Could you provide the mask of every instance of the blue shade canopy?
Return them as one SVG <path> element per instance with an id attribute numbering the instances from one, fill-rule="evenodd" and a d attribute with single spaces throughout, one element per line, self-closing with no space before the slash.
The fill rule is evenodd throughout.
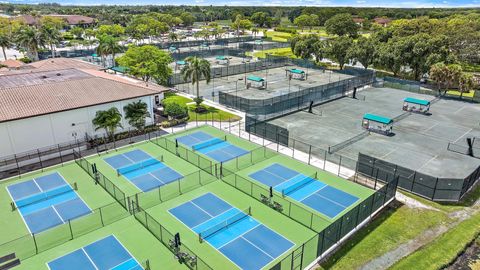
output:
<path id="1" fill-rule="evenodd" d="M 394 121 L 391 119 L 386 117 L 380 116 L 373 114 L 368 113 L 364 115 L 363 119 L 366 119 L 372 121 L 378 122 L 384 124 L 390 124 Z"/>

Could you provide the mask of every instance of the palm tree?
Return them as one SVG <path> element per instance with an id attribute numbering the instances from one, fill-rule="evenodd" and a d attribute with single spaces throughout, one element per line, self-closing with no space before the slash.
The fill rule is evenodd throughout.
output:
<path id="1" fill-rule="evenodd" d="M 0 46 L 2 49 L 3 55 L 5 60 L 7 60 L 6 49 L 11 47 L 12 43 L 10 37 L 7 33 L 0 32 Z"/>
<path id="2" fill-rule="evenodd" d="M 109 109 L 104 111 L 104 110 L 97 111 L 95 117 L 92 121 L 92 123 L 95 127 L 95 131 L 99 130 L 100 129 L 105 129 L 105 130 L 107 134 L 112 139 L 115 131 L 118 127 L 122 128 L 121 122 L 122 116 L 121 114 L 116 107 L 113 107 Z"/>
<path id="3" fill-rule="evenodd" d="M 49 46 L 51 51 L 52 57 L 52 58 L 56 58 L 55 57 L 54 45 L 58 45 L 61 39 L 61 35 L 58 29 L 49 26 L 43 25 L 40 30 L 44 40 Z"/>
<path id="4" fill-rule="evenodd" d="M 107 35 L 103 35 L 99 37 L 99 44 L 97 48 L 97 54 L 101 55 L 104 60 L 108 55 L 112 55 L 112 66 L 115 66 L 115 54 L 122 51 L 122 47 L 119 43 L 117 39 L 112 36 Z"/>
<path id="5" fill-rule="evenodd" d="M 34 61 L 39 59 L 38 54 L 38 48 L 44 46 L 45 42 L 44 37 L 40 31 L 36 28 L 28 26 L 24 26 L 19 29 L 17 34 L 17 38 L 16 42 L 17 42 L 19 46 L 27 50 L 32 56 Z"/>
<path id="6" fill-rule="evenodd" d="M 475 87 L 475 81 L 472 74 L 466 73 L 462 73 L 459 78 L 458 84 L 459 86 L 460 93 L 460 97 L 463 97 L 463 94 L 468 92 Z"/>
<path id="7" fill-rule="evenodd" d="M 199 58 L 195 56 L 190 56 L 185 59 L 186 65 L 182 68 L 181 73 L 183 76 L 184 81 L 188 81 L 189 79 L 192 81 L 192 85 L 196 84 L 196 97 L 195 101 L 197 105 L 197 110 L 202 102 L 203 101 L 199 94 L 199 83 L 203 76 L 205 78 L 207 85 L 210 81 L 210 75 L 211 71 L 210 62 L 204 59 Z"/>
<path id="8" fill-rule="evenodd" d="M 171 42 L 179 40 L 178 39 L 178 34 L 174 33 L 175 32 L 170 32 L 168 36 L 168 38 Z"/>
<path id="9" fill-rule="evenodd" d="M 431 66 L 429 73 L 429 75 L 430 79 L 434 81 L 437 85 L 437 89 L 440 96 L 441 92 L 442 84 L 444 84 L 446 76 L 446 71 L 447 67 L 446 66 L 442 61 Z"/>
<path id="10" fill-rule="evenodd" d="M 134 127 L 138 130 L 142 130 L 145 126 L 145 118 L 150 117 L 150 113 L 148 111 L 148 107 L 146 103 L 140 100 L 137 102 L 133 102 L 126 105 L 125 105 L 123 109 L 125 113 L 125 117 L 128 121 L 129 124 Z"/>

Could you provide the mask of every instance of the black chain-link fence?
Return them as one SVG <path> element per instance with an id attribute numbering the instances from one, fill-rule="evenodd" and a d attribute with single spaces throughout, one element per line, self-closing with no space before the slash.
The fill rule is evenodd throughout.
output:
<path id="1" fill-rule="evenodd" d="M 436 201 L 460 201 L 467 191 L 469 191 L 480 177 L 480 166 L 467 177 L 465 179 L 443 178 L 435 177 L 406 168 L 390 162 L 385 161 L 360 153 L 358 159 L 358 171 L 365 175 L 383 182 L 388 183 L 389 179 L 399 177 L 398 186 L 403 189 L 423 197 Z"/>

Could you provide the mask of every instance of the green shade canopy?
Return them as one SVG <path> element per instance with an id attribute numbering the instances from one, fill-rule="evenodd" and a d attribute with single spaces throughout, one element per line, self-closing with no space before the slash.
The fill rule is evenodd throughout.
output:
<path id="1" fill-rule="evenodd" d="M 114 67 L 110 67 L 109 69 L 116 72 L 122 73 L 126 73 L 129 69 L 128 67 L 122 66 L 116 66 Z"/>
<path id="2" fill-rule="evenodd" d="M 202 47 L 209 47 L 209 45 L 205 43 L 201 44 Z"/>
<path id="3" fill-rule="evenodd" d="M 256 42 L 258 44 L 264 42 L 261 40 L 255 40 L 255 44 Z"/>
<path id="4" fill-rule="evenodd" d="M 263 78 L 256 76 L 251 75 L 247 77 L 247 80 L 258 82 L 263 82 L 264 80 Z"/>
<path id="5" fill-rule="evenodd" d="M 177 50 L 177 48 L 173 46 L 169 47 L 170 52 L 171 51 L 173 51 Z"/>
<path id="6" fill-rule="evenodd" d="M 93 56 L 91 57 L 97 57 L 99 56 L 95 53 L 91 55 Z"/>
<path id="7" fill-rule="evenodd" d="M 289 71 L 292 73 L 299 74 L 303 74 L 306 73 L 302 70 L 296 69 L 291 69 Z"/>
<path id="8" fill-rule="evenodd" d="M 216 60 L 226 60 L 228 59 L 224 56 L 216 56 Z"/>
<path id="9" fill-rule="evenodd" d="M 372 114 L 368 113 L 364 115 L 363 119 L 366 119 L 372 121 L 378 122 L 384 124 L 389 124 L 393 123 L 393 120 L 389 118 Z"/>
<path id="10" fill-rule="evenodd" d="M 186 63 L 186 61 L 180 60 L 182 61 L 177 61 L 176 64 L 179 65 L 185 65 Z"/>
<path id="11" fill-rule="evenodd" d="M 408 97 L 404 99 L 405 102 L 421 105 L 426 106 L 430 105 L 430 101 L 426 100 L 419 99 Z"/>

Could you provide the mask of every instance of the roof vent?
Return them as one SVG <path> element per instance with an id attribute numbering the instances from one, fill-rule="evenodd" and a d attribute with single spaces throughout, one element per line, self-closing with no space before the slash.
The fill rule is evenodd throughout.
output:
<path id="1" fill-rule="evenodd" d="M 46 79 L 48 77 L 46 75 L 42 75 L 41 78 L 42 79 Z"/>
<path id="2" fill-rule="evenodd" d="M 56 73 L 56 76 L 61 76 L 63 74 L 59 73 Z"/>

